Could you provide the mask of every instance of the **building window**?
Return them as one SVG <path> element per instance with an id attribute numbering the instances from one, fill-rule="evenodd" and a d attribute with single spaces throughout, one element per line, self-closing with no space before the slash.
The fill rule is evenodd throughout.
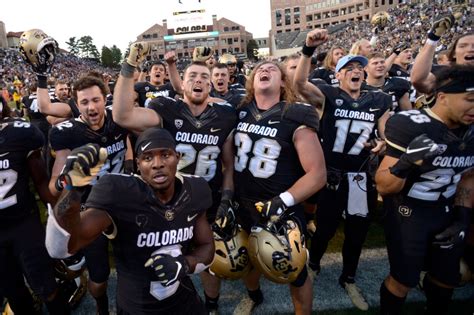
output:
<path id="1" fill-rule="evenodd" d="M 267 41 L 265 40 L 263 40 L 263 44 L 266 45 L 267 43 Z"/>
<path id="2" fill-rule="evenodd" d="M 285 25 L 290 25 L 291 23 L 291 9 L 285 9 Z"/>
<path id="3" fill-rule="evenodd" d="M 227 40 L 227 44 L 230 45 L 231 45 L 233 41 L 232 42 L 232 38 L 228 38 Z"/>
<path id="4" fill-rule="evenodd" d="M 223 48 L 225 49 L 222 49 L 222 54 L 223 54 L 227 53 L 227 49 Z"/>
<path id="5" fill-rule="evenodd" d="M 226 44 L 227 40 L 226 42 L 226 39 L 222 39 L 221 42 L 221 44 Z"/>
<path id="6" fill-rule="evenodd" d="M 154 33 L 153 36 L 153 38 L 158 38 L 158 34 L 156 33 Z"/>
<path id="7" fill-rule="evenodd" d="M 237 46 L 235 49 L 234 47 L 234 51 L 235 53 L 239 53 L 240 51 L 240 50 Z"/>
<path id="8" fill-rule="evenodd" d="M 239 40 L 236 36 L 233 40 L 234 42 L 238 42 Z"/>
<path id="9" fill-rule="evenodd" d="M 294 22 L 295 24 L 299 24 L 300 22 L 300 9 L 299 7 L 295 7 L 293 11 L 294 11 Z"/>
<path id="10" fill-rule="evenodd" d="M 229 30 L 229 29 L 226 25 L 224 28 L 224 32 L 228 32 Z"/>
<path id="11" fill-rule="evenodd" d="M 282 31 L 281 30 L 277 30 L 277 33 L 282 33 Z"/>
<path id="12" fill-rule="evenodd" d="M 276 26 L 282 26 L 282 18 L 280 10 L 276 10 L 275 13 L 276 22 Z"/>

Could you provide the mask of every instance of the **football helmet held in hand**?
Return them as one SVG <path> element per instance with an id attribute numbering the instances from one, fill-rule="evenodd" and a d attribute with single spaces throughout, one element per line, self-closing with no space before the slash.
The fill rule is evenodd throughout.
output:
<path id="1" fill-rule="evenodd" d="M 33 70 L 38 74 L 42 75 L 46 75 L 50 73 L 58 50 L 58 43 L 51 37 L 50 37 L 41 30 L 37 29 L 33 29 L 24 32 L 20 37 L 19 44 L 19 52 L 23 59 L 32 66 Z"/>
<path id="2" fill-rule="evenodd" d="M 390 15 L 385 11 L 379 11 L 373 15 L 371 19 L 371 23 L 372 25 L 378 27 L 376 28 L 382 29 L 387 26 L 389 21 L 390 21 Z"/>
<path id="3" fill-rule="evenodd" d="M 251 262 L 265 277 L 274 282 L 287 284 L 295 281 L 300 273 L 304 269 L 308 255 L 305 245 L 304 236 L 297 223 L 297 219 L 289 215 L 285 215 L 276 222 L 268 222 L 268 224 L 253 226 L 249 238 L 249 253 Z"/>
<path id="4" fill-rule="evenodd" d="M 210 271 L 217 276 L 221 278 L 233 280 L 239 279 L 245 276 L 250 270 L 250 263 L 248 251 L 248 234 L 242 229 L 240 225 L 236 223 L 232 211 L 231 218 L 227 218 L 225 227 L 222 227 L 215 223 L 211 226 L 214 233 L 215 254 L 214 259 L 210 267 Z"/>

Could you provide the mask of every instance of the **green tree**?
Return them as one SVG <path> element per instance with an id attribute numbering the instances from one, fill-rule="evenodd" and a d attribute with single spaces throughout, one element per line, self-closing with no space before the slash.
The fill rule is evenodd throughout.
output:
<path id="1" fill-rule="evenodd" d="M 78 43 L 79 53 L 81 57 L 99 59 L 100 55 L 98 51 L 96 46 L 93 44 L 93 40 L 91 36 L 83 36 L 79 39 Z"/>
<path id="2" fill-rule="evenodd" d="M 255 60 L 257 59 L 257 55 L 258 49 L 259 47 L 257 43 L 254 39 L 250 39 L 247 44 L 247 57 L 250 59 Z"/>
<path id="3" fill-rule="evenodd" d="M 113 45 L 110 50 L 111 50 L 113 65 L 114 66 L 119 66 L 122 61 L 122 54 L 120 49 L 115 45 Z"/>
<path id="4" fill-rule="evenodd" d="M 101 58 L 101 62 L 103 66 L 109 67 L 113 66 L 113 62 L 112 51 L 108 47 L 104 45 L 102 48 Z"/>
<path id="5" fill-rule="evenodd" d="M 70 54 L 75 55 L 77 55 L 79 51 L 78 46 L 78 41 L 76 41 L 76 37 L 70 37 L 68 42 L 65 43 L 68 45 L 68 46 Z"/>

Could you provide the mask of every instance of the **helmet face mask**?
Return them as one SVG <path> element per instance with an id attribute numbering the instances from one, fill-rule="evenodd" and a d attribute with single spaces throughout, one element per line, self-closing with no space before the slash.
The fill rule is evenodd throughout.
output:
<path id="1" fill-rule="evenodd" d="M 295 219 L 282 217 L 278 222 L 254 226 L 249 238 L 249 251 L 252 264 L 254 266 L 270 280 L 277 283 L 290 283 L 296 280 L 299 274 L 305 266 L 307 258 L 307 251 L 305 245 L 304 238 Z"/>

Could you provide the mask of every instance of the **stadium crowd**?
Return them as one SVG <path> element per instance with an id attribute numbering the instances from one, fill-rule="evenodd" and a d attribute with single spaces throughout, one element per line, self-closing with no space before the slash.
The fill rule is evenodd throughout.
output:
<path id="1" fill-rule="evenodd" d="M 171 50 L 160 60 L 151 60 L 148 42 L 133 42 L 119 73 L 95 62 L 60 52 L 54 39 L 36 28 L 22 34 L 19 49 L 0 50 L 2 101 L 0 105 L 0 269 L 0 297 L 15 314 L 40 314 L 43 302 L 50 314 L 69 314 L 88 290 L 96 302 L 97 314 L 110 314 L 107 283 L 110 272 L 108 245 L 112 244 L 118 277 L 116 314 L 218 314 L 221 281 L 242 279 L 248 292 L 233 314 L 249 314 L 265 302 L 259 280 L 262 275 L 276 283 L 287 284 L 296 315 L 313 313 L 313 280 L 324 270 L 320 262 L 340 223 L 344 219 L 343 267 L 338 281 L 356 308 L 366 311 L 371 307 L 357 284 L 357 266 L 374 211 L 381 210 L 391 271 L 380 285 L 380 314 L 401 314 L 408 292 L 419 284 L 426 296 L 426 314 L 448 314 L 454 288 L 472 280 L 463 270 L 474 270 L 473 200 L 474 196 L 474 37 L 470 7 L 443 2 L 407 4 L 374 15 L 370 21 L 355 22 L 330 35 L 326 29 L 307 30 L 301 52 L 280 59 L 240 60 L 228 53 L 215 57 L 212 47 L 195 47 L 192 60 L 178 60 Z M 37 195 L 48 209 L 46 228 L 40 222 L 30 179 Z M 200 274 L 203 302 L 189 275 Z M 381 196 L 384 205 L 376 206 Z"/>

